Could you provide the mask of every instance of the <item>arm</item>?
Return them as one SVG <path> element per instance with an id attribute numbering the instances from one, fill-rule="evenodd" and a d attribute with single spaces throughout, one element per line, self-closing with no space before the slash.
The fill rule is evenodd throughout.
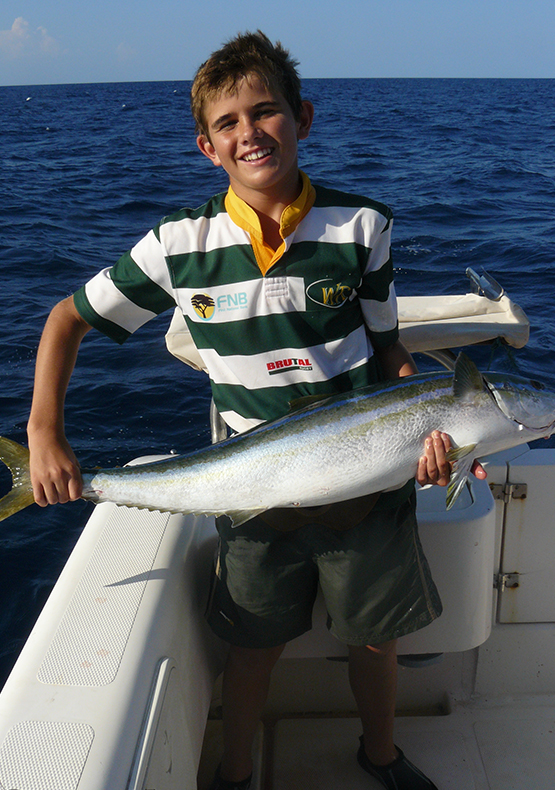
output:
<path id="1" fill-rule="evenodd" d="M 64 406 L 66 393 L 82 339 L 92 327 L 80 317 L 74 305 L 73 297 L 69 297 L 56 305 L 51 312 L 44 329 L 37 355 L 34 392 L 28 427 L 28 435 L 30 454 L 31 478 L 36 502 L 41 506 L 65 502 L 79 498 L 82 488 L 79 464 L 65 436 L 64 425 Z"/>
<path id="2" fill-rule="evenodd" d="M 417 368 L 411 355 L 399 339 L 394 343 L 382 348 L 375 348 L 375 355 L 379 362 L 382 371 L 386 379 L 391 380 L 415 374 L 418 372 Z"/>
<path id="3" fill-rule="evenodd" d="M 420 485 L 435 484 L 442 486 L 448 485 L 451 473 L 451 464 L 445 457 L 451 446 L 451 441 L 449 435 L 436 430 L 426 440 L 423 454 L 420 459 L 416 475 L 416 480 Z M 399 378 L 417 373 L 417 368 L 410 354 L 400 341 L 381 349 L 376 349 L 375 352 L 385 376 L 389 379 Z M 486 479 L 486 473 L 481 464 L 476 461 L 471 472 L 479 479 Z"/>

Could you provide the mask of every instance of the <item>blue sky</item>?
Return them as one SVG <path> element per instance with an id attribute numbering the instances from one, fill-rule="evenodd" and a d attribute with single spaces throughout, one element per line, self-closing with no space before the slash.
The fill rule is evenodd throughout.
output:
<path id="1" fill-rule="evenodd" d="M 278 3 L 244 0 L 240 2 L 189 0 L 94 0 L 85 3 L 80 0 L 2 0 L 0 11 L 0 85 L 12 85 L 117 81 L 190 79 L 198 65 L 225 40 L 241 31 L 261 28 L 271 39 L 280 39 L 300 61 L 302 77 L 555 77 L 555 0 L 352 0 L 282 0 Z"/>

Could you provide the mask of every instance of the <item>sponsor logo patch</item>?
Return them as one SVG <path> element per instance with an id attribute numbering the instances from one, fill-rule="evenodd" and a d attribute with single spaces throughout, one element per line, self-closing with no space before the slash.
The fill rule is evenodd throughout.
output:
<path id="1" fill-rule="evenodd" d="M 209 295 L 202 293 L 196 293 L 191 298 L 191 303 L 198 316 L 202 319 L 208 321 L 213 317 L 215 310 L 215 302 Z"/>
<path id="2" fill-rule="evenodd" d="M 293 370 L 298 370 L 309 371 L 313 369 L 312 364 L 309 359 L 291 358 L 287 358 L 285 359 L 267 363 L 267 371 L 269 375 L 274 375 L 287 372 Z"/>
<path id="3" fill-rule="evenodd" d="M 336 309 L 342 307 L 350 297 L 353 291 L 351 286 L 336 282 L 330 278 L 325 278 L 309 285 L 306 290 L 307 297 L 312 301 L 318 304 L 329 308 Z"/>
<path id="4" fill-rule="evenodd" d="M 223 293 L 215 298 L 205 293 L 196 293 L 191 298 L 191 303 L 196 313 L 202 320 L 207 321 L 211 320 L 217 310 L 218 313 L 245 310 L 248 306 L 248 296 L 246 292 Z"/>

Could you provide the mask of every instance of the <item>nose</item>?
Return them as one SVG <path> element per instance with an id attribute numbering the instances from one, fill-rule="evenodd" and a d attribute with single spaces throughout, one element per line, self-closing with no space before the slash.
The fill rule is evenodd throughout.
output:
<path id="1" fill-rule="evenodd" d="M 240 133 L 241 141 L 245 144 L 247 144 L 253 140 L 259 138 L 262 133 L 255 120 L 246 116 L 241 118 L 240 129 Z"/>

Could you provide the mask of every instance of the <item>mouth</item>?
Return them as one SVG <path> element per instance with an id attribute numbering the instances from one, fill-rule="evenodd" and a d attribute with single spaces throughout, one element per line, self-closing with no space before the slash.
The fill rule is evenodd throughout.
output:
<path id="1" fill-rule="evenodd" d="M 274 149 L 270 148 L 262 148 L 256 151 L 251 152 L 241 157 L 242 161 L 249 162 L 255 162 L 265 158 L 272 155 Z"/>

